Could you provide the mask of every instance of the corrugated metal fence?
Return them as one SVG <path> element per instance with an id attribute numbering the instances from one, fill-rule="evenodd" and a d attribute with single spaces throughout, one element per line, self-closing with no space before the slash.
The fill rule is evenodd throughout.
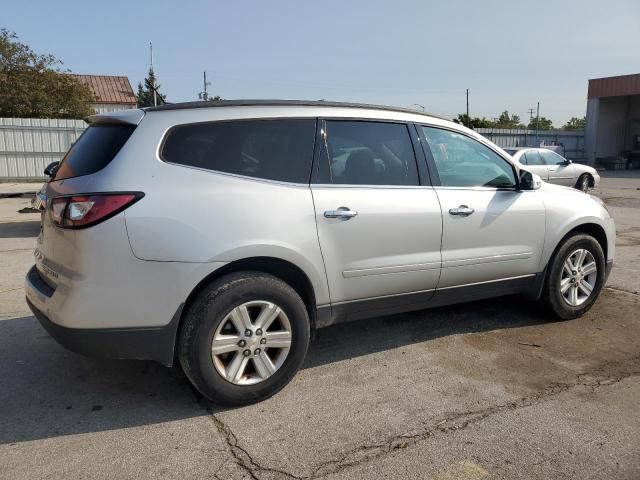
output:
<path id="1" fill-rule="evenodd" d="M 43 180 L 43 169 L 51 162 L 60 160 L 86 127 L 86 123 L 82 120 L 58 119 L 1 118 L 0 118 L 0 181 L 31 180 Z"/>
<path id="2" fill-rule="evenodd" d="M 577 131 L 561 130 L 542 130 L 538 131 L 525 129 L 508 129 L 480 128 L 475 130 L 502 148 L 515 147 L 535 147 L 556 145 L 563 147 L 561 153 L 567 158 L 575 161 L 582 162 L 586 161 L 585 154 L 585 133 L 581 130 Z"/>

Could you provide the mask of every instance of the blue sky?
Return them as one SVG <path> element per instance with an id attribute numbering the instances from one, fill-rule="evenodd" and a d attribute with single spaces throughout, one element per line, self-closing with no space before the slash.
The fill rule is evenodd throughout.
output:
<path id="1" fill-rule="evenodd" d="M 277 1 L 118 1 L 23 1 L 3 3 L 0 26 L 12 30 L 37 51 L 51 53 L 64 61 L 65 67 L 77 73 L 127 75 L 134 88 L 148 71 L 148 42 L 153 40 L 156 72 L 169 101 L 195 100 L 202 87 L 202 71 L 206 69 L 213 84 L 209 91 L 225 98 L 292 98 L 342 100 L 410 106 L 416 102 L 425 105 L 428 111 L 452 116 L 465 110 L 465 89 L 469 87 L 471 115 L 497 117 L 505 108 L 528 120 L 528 109 L 541 101 L 541 114 L 561 124 L 570 117 L 585 115 L 588 78 L 640 72 L 640 0 L 560 0 L 406 1 Z"/>

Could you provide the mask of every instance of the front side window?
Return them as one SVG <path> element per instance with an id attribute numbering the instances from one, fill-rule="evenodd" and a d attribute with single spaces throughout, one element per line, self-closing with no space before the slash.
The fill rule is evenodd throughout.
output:
<path id="1" fill-rule="evenodd" d="M 548 165 L 562 165 L 566 164 L 565 158 L 559 155 L 552 151 L 548 150 L 540 150 L 540 154 Z"/>
<path id="2" fill-rule="evenodd" d="M 523 155 L 526 160 L 526 164 L 530 166 L 535 166 L 546 165 L 544 158 L 540 155 L 538 151 L 534 150 L 530 150 Z"/>
<path id="3" fill-rule="evenodd" d="M 480 187 L 511 188 L 516 186 L 516 182 L 513 167 L 508 162 L 486 146 L 468 136 L 451 131 L 432 127 L 422 127 L 426 139 L 434 160 L 437 171 L 442 186 L 459 187 Z"/>
<path id="4" fill-rule="evenodd" d="M 168 133 L 161 152 L 162 159 L 168 162 L 216 171 L 272 180 L 299 183 L 308 183 L 311 169 L 315 135 L 315 119 L 279 119 L 277 120 L 246 120 L 210 122 L 177 126 Z"/>
<path id="5" fill-rule="evenodd" d="M 331 182 L 335 184 L 364 185 L 419 185 L 416 160 L 408 130 L 406 125 L 393 123 L 360 121 L 339 121 L 327 120 L 326 125 L 326 148 L 330 166 Z"/>

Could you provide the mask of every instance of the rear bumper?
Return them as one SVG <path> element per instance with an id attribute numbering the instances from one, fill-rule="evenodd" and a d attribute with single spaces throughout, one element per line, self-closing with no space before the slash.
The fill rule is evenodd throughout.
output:
<path id="1" fill-rule="evenodd" d="M 45 315 L 27 298 L 27 302 L 35 316 L 43 327 L 56 341 L 69 350 L 86 356 L 99 358 L 149 360 L 156 361 L 167 366 L 172 366 L 174 358 L 174 351 L 176 336 L 183 305 L 178 308 L 169 324 L 162 327 L 137 328 L 97 329 L 83 329 L 63 327 L 53 322 Z"/>

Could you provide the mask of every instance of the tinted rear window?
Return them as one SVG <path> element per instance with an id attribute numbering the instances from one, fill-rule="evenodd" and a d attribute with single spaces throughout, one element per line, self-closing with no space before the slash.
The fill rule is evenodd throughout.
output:
<path id="1" fill-rule="evenodd" d="M 384 122 L 328 120 L 326 124 L 327 130 L 327 143 L 332 183 L 337 184 L 366 185 L 419 185 L 417 166 L 410 136 L 406 125 Z"/>
<path id="2" fill-rule="evenodd" d="M 55 175 L 54 180 L 59 180 L 93 174 L 107 166 L 120 150 L 137 126 L 118 124 L 96 124 L 89 127 L 72 146 L 63 159 Z"/>
<path id="3" fill-rule="evenodd" d="M 272 180 L 300 183 L 308 183 L 311 169 L 315 135 L 315 119 L 245 120 L 212 122 L 175 126 L 167 135 L 161 153 L 163 160 L 173 163 L 216 171 Z"/>

